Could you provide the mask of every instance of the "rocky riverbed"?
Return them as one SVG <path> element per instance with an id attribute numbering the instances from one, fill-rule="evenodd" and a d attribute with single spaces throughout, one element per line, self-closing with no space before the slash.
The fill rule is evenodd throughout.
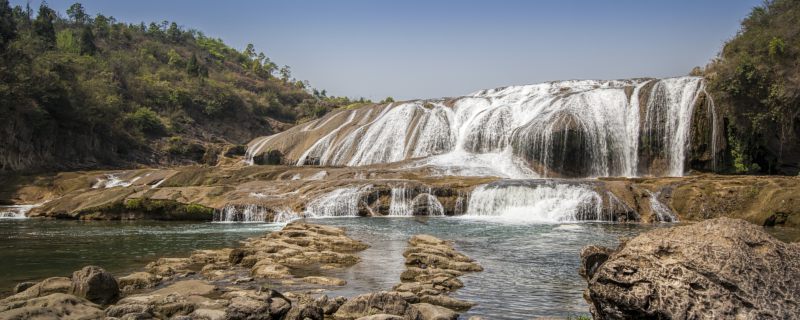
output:
<path id="1" fill-rule="evenodd" d="M 352 298 L 330 297 L 324 294 L 327 288 L 347 285 L 345 280 L 319 275 L 294 276 L 293 270 L 313 268 L 319 270 L 343 268 L 359 263 L 360 259 L 356 253 L 367 248 L 368 244 L 349 238 L 341 228 L 298 222 L 293 222 L 276 232 L 244 241 L 240 247 L 215 250 L 197 250 L 187 258 L 162 258 L 147 265 L 143 270 L 117 278 L 99 267 L 89 266 L 75 272 L 71 278 L 55 277 L 36 283 L 21 283 L 15 289 L 15 294 L 0 300 L 0 319 L 27 319 L 32 317 L 70 319 L 118 318 L 123 319 L 324 319 L 396 319 L 456 319 L 459 311 L 466 311 L 472 306 L 470 302 L 448 297 L 448 293 L 464 286 L 457 278 L 464 273 L 483 270 L 479 264 L 457 251 L 450 243 L 432 236 L 420 235 L 409 239 L 409 247 L 404 254 L 408 268 L 393 291 L 365 293 Z M 282 288 L 281 293 L 271 288 Z"/>
<path id="2" fill-rule="evenodd" d="M 500 215 L 516 206 L 536 207 L 539 203 L 523 201 L 527 198 L 568 204 L 558 208 L 565 215 L 543 217 L 534 212 L 528 215 L 537 219 L 550 219 L 554 222 L 568 220 L 595 220 L 623 222 L 700 221 L 717 217 L 739 218 L 760 225 L 800 226 L 800 177 L 692 175 L 683 177 L 633 178 L 503 180 L 492 177 L 462 177 L 437 175 L 433 168 L 405 168 L 402 163 L 362 167 L 243 166 L 238 164 L 209 167 L 192 166 L 163 169 L 75 172 L 44 175 L 2 177 L 7 182 L 0 187 L 0 204 L 33 205 L 27 213 L 28 217 L 75 219 L 128 220 L 133 219 L 182 220 L 277 221 L 310 216 L 465 215 Z"/>

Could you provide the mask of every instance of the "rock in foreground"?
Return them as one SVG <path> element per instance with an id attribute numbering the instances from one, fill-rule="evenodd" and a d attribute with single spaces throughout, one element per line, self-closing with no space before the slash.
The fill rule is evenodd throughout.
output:
<path id="1" fill-rule="evenodd" d="M 585 297 L 590 304 L 593 316 L 597 319 L 787 319 L 800 315 L 800 281 L 797 277 L 800 272 L 800 246 L 781 242 L 765 233 L 761 227 L 740 220 L 720 218 L 692 225 L 655 230 L 640 235 L 612 250 L 592 246 L 583 249 L 581 273 L 589 284 Z"/>

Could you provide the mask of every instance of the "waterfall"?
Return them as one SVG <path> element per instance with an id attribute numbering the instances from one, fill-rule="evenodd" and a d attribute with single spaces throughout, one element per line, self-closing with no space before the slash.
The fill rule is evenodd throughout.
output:
<path id="1" fill-rule="evenodd" d="M 659 201 L 660 192 L 654 192 L 647 191 L 649 195 L 650 208 L 655 215 L 657 222 L 678 222 L 678 218 L 672 211 L 669 207 Z"/>
<path id="2" fill-rule="evenodd" d="M 4 206 L 0 206 L 0 219 L 22 219 L 27 218 L 27 213 L 32 209 L 39 206 L 41 204 L 35 204 L 33 205 L 18 205 Z"/>
<path id="3" fill-rule="evenodd" d="M 321 119 L 272 136 L 255 139 L 249 145 L 246 157 L 251 164 L 253 157 L 267 150 L 280 150 L 288 159 L 297 159 L 297 165 L 314 164 L 330 166 L 358 166 L 411 160 L 409 167 L 429 166 L 445 174 L 472 175 L 490 175 L 509 178 L 669 175 L 679 176 L 684 173 L 694 105 L 702 95 L 707 95 L 703 79 L 699 77 L 681 77 L 666 79 L 641 79 L 606 81 L 563 81 L 483 90 L 468 96 L 453 99 L 421 100 L 370 106 L 334 112 Z M 717 125 L 713 125 L 715 141 Z"/>
<path id="4" fill-rule="evenodd" d="M 266 208 L 251 204 L 242 206 L 232 205 L 234 204 L 228 204 L 217 214 L 215 216 L 214 221 L 223 222 L 266 222 L 268 217 L 268 213 Z"/>
<path id="5" fill-rule="evenodd" d="M 538 181 L 508 181 L 479 186 L 474 189 L 470 196 L 465 217 L 474 218 L 488 218 L 492 220 L 519 222 L 545 222 L 549 223 L 564 222 L 572 222 L 582 220 L 598 220 L 603 218 L 603 202 L 601 196 L 589 186 L 562 182 L 536 180 Z"/>
<path id="6" fill-rule="evenodd" d="M 107 174 L 102 178 L 98 178 L 95 184 L 91 185 L 93 189 L 107 188 L 120 187 L 127 187 L 131 185 L 142 177 L 135 177 L 128 181 L 123 180 L 116 174 Z"/>
<path id="7" fill-rule="evenodd" d="M 389 211 L 390 216 L 413 216 L 413 208 L 411 200 L 410 190 L 405 186 L 407 185 L 403 185 L 399 187 L 393 187 L 391 190 L 391 195 Z"/>
<path id="8" fill-rule="evenodd" d="M 354 217 L 359 216 L 359 208 L 362 203 L 362 197 L 373 187 L 370 185 L 363 186 L 347 187 L 336 189 L 317 198 L 308 203 L 305 210 L 306 216 L 315 217 Z"/>

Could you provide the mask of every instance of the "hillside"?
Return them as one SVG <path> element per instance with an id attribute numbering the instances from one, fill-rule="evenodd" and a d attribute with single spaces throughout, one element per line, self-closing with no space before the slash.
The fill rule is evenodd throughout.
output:
<path id="1" fill-rule="evenodd" d="M 56 170 L 196 163 L 215 163 L 217 156 L 233 146 L 245 143 L 253 137 L 277 132 L 306 119 L 318 117 L 334 107 L 352 103 L 346 98 L 328 97 L 291 76 L 289 66 L 280 67 L 250 45 L 242 53 L 196 30 L 184 29 L 174 22 L 128 24 L 104 15 L 89 16 L 80 4 L 72 5 L 64 17 L 43 4 L 38 10 L 20 7 L 11 8 L 7 0 L 0 0 L 0 144 L 0 172 Z"/>
<path id="2" fill-rule="evenodd" d="M 716 100 L 717 105 L 722 107 L 725 117 L 726 136 L 729 146 L 728 166 L 732 172 L 742 173 L 797 174 L 800 170 L 800 62 L 800 2 L 793 0 L 772 0 L 755 9 L 743 20 L 740 32 L 726 43 L 718 58 L 706 67 L 705 74 L 709 80 L 711 93 Z"/>

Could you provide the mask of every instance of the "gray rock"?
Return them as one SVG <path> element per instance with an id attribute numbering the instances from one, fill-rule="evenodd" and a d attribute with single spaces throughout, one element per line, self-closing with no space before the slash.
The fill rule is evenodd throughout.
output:
<path id="1" fill-rule="evenodd" d="M 420 312 L 421 319 L 426 320 L 457 320 L 459 316 L 456 312 L 447 308 L 426 303 L 419 303 L 412 306 Z"/>
<path id="2" fill-rule="evenodd" d="M 740 220 L 719 218 L 691 225 L 654 230 L 640 235 L 626 242 L 613 252 L 592 248 L 583 250 L 582 267 L 589 286 L 585 295 L 595 319 L 640 319 L 645 318 L 680 319 L 790 319 L 800 314 L 800 257 L 800 246 L 781 242 L 766 234 L 761 227 Z"/>
<path id="3" fill-rule="evenodd" d="M 77 320 L 92 319 L 102 319 L 104 315 L 102 310 L 96 305 L 82 298 L 67 294 L 61 293 L 55 293 L 49 295 L 13 302 L 8 304 L 0 305 L 0 319 L 9 320 L 48 319 L 61 319 L 68 320 L 73 319 Z"/>
<path id="4" fill-rule="evenodd" d="M 354 319 L 379 314 L 386 314 L 400 316 L 406 319 L 419 319 L 419 311 L 413 308 L 401 295 L 396 292 L 385 292 L 380 292 L 361 295 L 353 298 L 344 303 L 334 314 L 334 318 L 339 319 Z"/>
<path id="5" fill-rule="evenodd" d="M 284 320 L 324 320 L 324 314 L 323 309 L 315 305 L 306 304 L 294 305 L 284 318 Z"/>
<path id="6" fill-rule="evenodd" d="M 117 300 L 119 296 L 119 289 L 117 281 L 112 275 L 101 268 L 96 266 L 87 266 L 82 269 L 73 273 L 69 293 L 79 297 L 83 297 L 92 302 L 103 305 L 109 304 Z"/>
<path id="7" fill-rule="evenodd" d="M 14 287 L 13 292 L 14 294 L 22 292 L 31 287 L 37 284 L 36 282 L 22 282 L 20 283 L 19 283 Z"/>

